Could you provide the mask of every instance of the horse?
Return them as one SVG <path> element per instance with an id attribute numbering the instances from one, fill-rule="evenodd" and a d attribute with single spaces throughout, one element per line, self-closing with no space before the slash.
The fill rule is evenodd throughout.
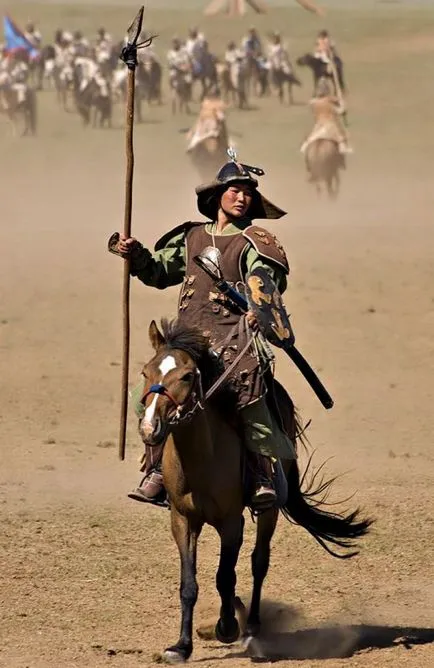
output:
<path id="1" fill-rule="evenodd" d="M 245 55 L 245 66 L 246 90 L 248 94 L 254 93 L 254 94 L 262 97 L 265 93 L 260 62 L 257 56 L 250 52 Z"/>
<path id="2" fill-rule="evenodd" d="M 245 59 L 238 58 L 231 63 L 222 63 L 218 64 L 217 69 L 220 84 L 219 87 L 222 91 L 223 98 L 227 103 L 236 104 L 239 109 L 244 109 L 248 107 L 247 92 L 247 80 L 246 78 L 247 72 Z"/>
<path id="3" fill-rule="evenodd" d="M 211 89 L 216 86 L 218 77 L 216 64 L 218 59 L 212 54 L 208 50 L 207 44 L 192 61 L 192 67 L 193 85 L 197 80 L 201 85 L 201 90 L 199 99 L 203 100 Z"/>
<path id="4" fill-rule="evenodd" d="M 189 104 L 192 96 L 192 77 L 190 73 L 178 68 L 173 67 L 171 70 L 170 85 L 172 101 L 172 114 L 176 114 L 178 111 L 182 113 L 184 111 L 188 114 L 190 114 L 190 108 Z"/>
<path id="5" fill-rule="evenodd" d="M 60 68 L 55 67 L 55 82 L 57 102 L 65 112 L 73 111 L 72 107 L 75 105 L 75 98 L 76 80 L 77 76 L 73 64 L 67 64 Z M 71 107 L 69 103 L 71 99 Z"/>
<path id="6" fill-rule="evenodd" d="M 163 477 L 170 504 L 172 534 L 178 548 L 181 565 L 180 601 L 181 605 L 181 627 L 179 640 L 164 651 L 163 660 L 169 663 L 185 662 L 193 652 L 193 614 L 198 595 L 196 568 L 198 539 L 205 523 L 211 525 L 220 536 L 220 558 L 216 578 L 216 585 L 221 601 L 220 614 L 214 630 L 217 639 L 224 643 L 233 643 L 239 638 L 240 629 L 235 612 L 239 603 L 235 593 L 237 560 L 243 542 L 244 510 L 246 503 L 243 481 L 245 468 L 244 448 L 238 425 L 235 403 L 230 388 L 223 382 L 217 390 L 219 375 L 217 357 L 210 347 L 210 342 L 198 329 L 188 328 L 179 321 L 162 321 L 162 331 L 153 320 L 149 327 L 149 338 L 155 354 L 143 367 L 144 388 L 141 400 L 145 413 L 139 424 L 140 435 L 151 447 L 166 442 L 162 460 Z M 326 510 L 320 505 L 332 482 L 319 481 L 317 489 L 302 489 L 305 476 L 300 480 L 297 459 L 284 463 L 286 498 L 281 509 L 287 519 L 305 528 L 330 554 L 342 558 L 354 557 L 354 542 L 368 532 L 372 520 L 360 516 L 359 508 L 344 515 Z M 259 633 L 261 627 L 260 610 L 262 586 L 269 567 L 271 540 L 277 524 L 279 510 L 276 506 L 260 514 L 257 519 L 256 543 L 252 554 L 253 594 L 243 636 L 247 645 Z M 300 424 L 291 401 L 282 386 L 274 381 L 274 390 L 280 406 L 286 409 L 282 417 L 294 444 Z M 337 552 L 329 546 L 338 545 L 344 552 Z"/>
<path id="7" fill-rule="evenodd" d="M 199 174 L 202 183 L 212 179 L 215 174 L 226 160 L 229 143 L 225 117 L 225 105 L 219 98 L 204 98 L 198 120 L 194 127 L 189 133 L 189 145 L 187 151 L 195 168 Z"/>
<path id="8" fill-rule="evenodd" d="M 137 69 L 140 71 L 139 78 L 143 91 L 143 95 L 149 105 L 155 101 L 158 105 L 162 105 L 162 68 L 160 63 L 153 58 L 146 58 L 144 57 L 140 64 L 142 66 Z"/>
<path id="9" fill-rule="evenodd" d="M 54 75 L 55 71 L 55 63 L 56 53 L 54 45 L 48 44 L 42 47 L 39 53 L 39 55 L 35 62 L 35 73 L 37 86 L 37 90 L 43 90 L 44 82 L 47 82 L 54 87 L 55 83 L 55 79 Z"/>
<path id="10" fill-rule="evenodd" d="M 307 53 L 296 60 L 298 66 L 306 66 L 310 68 L 312 72 L 314 85 L 313 92 L 313 96 L 315 97 L 318 87 L 322 79 L 333 83 L 333 94 L 337 96 L 336 84 L 333 75 L 329 69 L 328 64 L 324 62 L 321 58 L 318 58 L 311 53 Z M 338 81 L 340 87 L 342 92 L 345 92 L 345 86 L 343 74 L 343 61 L 336 55 L 334 59 Z"/>
<path id="11" fill-rule="evenodd" d="M 83 121 L 83 126 L 88 126 L 92 120 L 92 128 L 98 127 L 102 128 L 106 125 L 110 128 L 112 124 L 112 98 L 108 82 L 104 80 L 103 83 L 104 89 L 93 78 L 82 91 L 78 86 L 75 95 L 77 110 Z"/>
<path id="12" fill-rule="evenodd" d="M 314 183 L 319 195 L 321 192 L 321 184 L 325 184 L 329 197 L 335 200 L 338 195 L 340 186 L 340 169 L 345 168 L 345 156 L 339 153 L 338 144 L 334 141 L 327 139 L 316 139 L 307 146 L 305 153 L 305 160 L 310 182 Z"/>
<path id="13" fill-rule="evenodd" d="M 294 104 L 293 92 L 292 90 L 294 85 L 301 86 L 300 80 L 295 76 L 290 67 L 286 68 L 281 66 L 282 67 L 271 67 L 270 73 L 272 82 L 277 91 L 279 100 L 282 104 L 284 101 L 285 83 L 288 91 L 288 101 L 290 105 Z"/>
<path id="14" fill-rule="evenodd" d="M 14 138 L 18 133 L 18 125 L 21 119 L 23 126 L 21 136 L 35 136 L 37 131 L 37 97 L 35 89 L 24 83 L 22 84 L 10 84 L 1 88 L 0 95 L 0 108 L 5 112 L 12 124 L 12 131 Z"/>

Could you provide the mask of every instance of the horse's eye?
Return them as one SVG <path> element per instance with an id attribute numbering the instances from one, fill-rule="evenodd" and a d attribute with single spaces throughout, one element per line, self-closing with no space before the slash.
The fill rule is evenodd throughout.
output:
<path id="1" fill-rule="evenodd" d="M 193 373 L 191 372 L 187 372 L 189 373 L 184 374 L 181 379 L 184 382 L 191 382 L 193 379 Z"/>

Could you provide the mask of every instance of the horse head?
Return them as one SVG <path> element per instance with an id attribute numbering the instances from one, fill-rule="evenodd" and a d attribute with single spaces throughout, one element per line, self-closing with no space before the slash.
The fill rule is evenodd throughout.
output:
<path id="1" fill-rule="evenodd" d="M 148 445 L 159 445 L 164 441 L 171 426 L 180 420 L 189 409 L 193 409 L 202 398 L 202 384 L 199 366 L 202 357 L 209 354 L 209 341 L 198 330 L 182 328 L 175 321 L 171 323 L 163 321 L 163 331 L 159 330 L 156 324 L 153 320 L 149 328 L 149 338 L 155 354 L 151 360 L 145 364 L 142 370 L 144 385 L 141 401 L 145 412 L 139 423 L 139 431 L 142 438 Z"/>
<path id="2" fill-rule="evenodd" d="M 311 53 L 307 53 L 297 58 L 296 62 L 298 66 L 305 66 L 312 67 L 313 65 L 314 57 Z"/>

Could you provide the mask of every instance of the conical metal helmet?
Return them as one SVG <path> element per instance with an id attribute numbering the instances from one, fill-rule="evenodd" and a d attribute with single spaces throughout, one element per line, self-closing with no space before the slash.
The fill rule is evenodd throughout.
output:
<path id="1" fill-rule="evenodd" d="M 282 217 L 286 212 L 273 204 L 257 191 L 258 184 L 258 180 L 251 175 L 260 176 L 264 175 L 264 171 L 260 168 L 244 164 L 237 161 L 237 156 L 233 148 L 228 148 L 228 155 L 231 159 L 224 165 L 220 169 L 215 178 L 211 183 L 202 185 L 196 188 L 197 200 L 198 209 L 203 215 L 212 220 L 216 217 L 222 193 L 232 184 L 241 183 L 250 185 L 252 189 L 252 202 L 247 213 L 247 217 L 251 219 L 276 219 Z"/>

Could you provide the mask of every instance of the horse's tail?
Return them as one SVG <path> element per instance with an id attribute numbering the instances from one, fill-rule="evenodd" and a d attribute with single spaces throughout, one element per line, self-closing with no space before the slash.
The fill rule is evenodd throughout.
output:
<path id="1" fill-rule="evenodd" d="M 342 559 L 351 558 L 359 552 L 354 549 L 355 541 L 367 534 L 373 520 L 369 518 L 362 518 L 360 508 L 345 514 L 331 513 L 320 506 L 326 504 L 327 495 L 335 479 L 325 480 L 321 476 L 321 467 L 310 476 L 310 481 L 306 480 L 310 468 L 311 458 L 305 472 L 300 481 L 299 468 L 295 458 L 291 463 L 287 473 L 288 491 L 288 499 L 282 511 L 286 519 L 305 528 L 326 551 L 333 556 Z M 334 551 L 329 544 L 343 548 L 345 552 L 341 554 Z"/>
<path id="2" fill-rule="evenodd" d="M 37 131 L 37 94 L 34 88 L 29 88 L 27 92 L 27 108 L 29 129 L 31 134 L 35 135 Z"/>

